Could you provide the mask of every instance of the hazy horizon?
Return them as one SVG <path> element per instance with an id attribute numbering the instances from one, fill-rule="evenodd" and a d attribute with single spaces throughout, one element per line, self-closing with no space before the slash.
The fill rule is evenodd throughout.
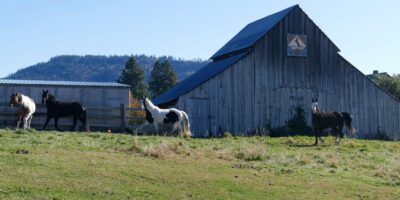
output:
<path id="1" fill-rule="evenodd" d="M 0 9 L 0 24 L 5 28 L 0 33 L 0 77 L 4 77 L 22 68 L 46 61 L 53 57 L 60 55 L 102 55 L 106 56 L 143 54 L 151 56 L 170 56 L 187 60 L 199 59 L 206 60 L 227 42 L 248 23 L 294 5 L 298 4 L 341 50 L 342 55 L 365 74 L 369 74 L 376 69 L 382 72 L 395 73 L 400 73 L 395 55 L 398 51 L 395 47 L 400 46 L 400 42 L 395 34 L 399 32 L 400 28 L 395 25 L 400 17 L 400 13 L 396 11 L 400 2 L 392 0 L 382 2 L 374 1 L 368 2 L 357 0 L 349 2 L 344 0 L 325 2 L 295 1 L 259 1 L 255 0 L 243 2 L 238 0 L 204 1 L 187 2 L 182 0 L 160 1 L 108 1 L 104 0 L 92 1 L 65 0 L 59 1 L 41 0 L 13 1 L 7 0 L 2 2 Z"/>

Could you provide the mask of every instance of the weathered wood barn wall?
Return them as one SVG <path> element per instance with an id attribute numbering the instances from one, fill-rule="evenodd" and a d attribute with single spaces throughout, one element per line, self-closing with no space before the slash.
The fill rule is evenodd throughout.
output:
<path id="1" fill-rule="evenodd" d="M 23 80 L 16 80 L 0 79 L 0 105 L 8 105 L 11 94 L 19 92 L 30 97 L 34 100 L 39 108 L 42 103 L 42 94 L 43 90 L 49 90 L 49 93 L 55 96 L 57 100 L 69 102 L 76 101 L 81 103 L 88 108 L 96 108 L 88 111 L 88 115 L 93 114 L 98 116 L 110 114 L 112 108 L 120 108 L 121 104 L 129 108 L 129 86 L 117 83 L 85 82 L 55 81 Z M 94 118 L 88 119 L 90 124 L 95 125 L 112 125 L 119 126 L 121 120 L 107 119 L 99 117 L 95 119 Z M 11 120 L 13 121 L 17 120 L 6 115 L 0 115 L 0 125 L 2 126 Z M 39 118 L 34 115 L 33 122 L 35 124 L 44 124 L 44 118 Z M 61 119 L 59 124 L 71 124 L 71 119 Z M 9 111 L 8 106 L 1 108 Z M 120 112 L 115 109 L 116 115 Z M 95 110 L 96 110 L 96 113 L 89 113 Z M 51 121 L 49 125 L 54 124 Z M 44 108 L 42 112 L 46 112 Z"/>
<path id="2" fill-rule="evenodd" d="M 400 136 L 400 103 L 394 98 L 385 92 L 341 56 L 337 47 L 302 10 L 299 6 L 294 6 L 250 24 L 215 54 L 212 58 L 214 62 L 204 68 L 209 68 L 221 65 L 228 59 L 233 59 L 232 63 L 228 63 L 223 70 L 209 76 L 191 88 L 186 86 L 202 75 L 205 69 L 188 78 L 188 82 L 183 82 L 155 99 L 156 104 L 167 105 L 172 102 L 178 107 L 188 112 L 192 125 L 192 131 L 198 136 L 209 136 L 228 131 L 238 134 L 245 133 L 252 133 L 270 128 L 285 127 L 294 114 L 296 106 L 300 106 L 304 109 L 308 125 L 311 126 L 311 99 L 318 96 L 320 106 L 327 111 L 343 111 L 352 113 L 354 126 L 357 130 L 358 137 L 365 138 L 375 137 L 378 132 L 385 133 L 387 137 L 398 140 Z M 307 57 L 289 57 L 287 51 L 288 45 L 287 38 L 288 34 L 306 35 L 307 39 Z M 247 40 L 246 31 L 251 38 L 253 28 L 268 22 L 271 27 L 250 45 L 242 47 L 240 43 Z"/>

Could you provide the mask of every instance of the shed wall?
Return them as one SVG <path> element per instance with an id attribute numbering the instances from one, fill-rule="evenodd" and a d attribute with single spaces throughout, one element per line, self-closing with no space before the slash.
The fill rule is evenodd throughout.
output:
<path id="1" fill-rule="evenodd" d="M 11 94 L 18 92 L 33 98 L 37 106 L 37 112 L 46 112 L 45 108 L 41 109 L 42 91 L 45 90 L 49 90 L 49 93 L 55 96 L 57 100 L 67 102 L 77 101 L 88 108 L 88 117 L 89 125 L 93 127 L 100 126 L 119 127 L 121 122 L 116 118 L 107 118 L 102 116 L 114 115 L 119 116 L 120 114 L 120 105 L 123 104 L 127 107 L 129 107 L 129 88 L 105 87 L 78 87 L 56 86 L 17 85 L 0 84 L 0 103 L 4 104 L 9 102 Z M 44 124 L 45 118 L 34 114 L 33 123 L 36 124 Z M 11 118 L 8 116 L 0 116 L 0 124 L 16 120 L 15 117 Z M 72 121 L 71 118 L 60 119 L 60 124 L 72 125 Z M 54 122 L 50 122 L 50 127 Z"/>

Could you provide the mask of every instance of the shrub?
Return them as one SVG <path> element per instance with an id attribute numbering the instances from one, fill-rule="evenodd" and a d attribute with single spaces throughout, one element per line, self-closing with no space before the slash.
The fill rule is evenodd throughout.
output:
<path id="1" fill-rule="evenodd" d="M 304 115 L 304 110 L 302 107 L 298 106 L 295 109 L 295 114 L 293 117 L 293 118 L 288 121 L 288 126 L 291 135 L 310 135 L 312 132 L 312 128 L 308 126 L 307 125 L 306 119 Z"/>

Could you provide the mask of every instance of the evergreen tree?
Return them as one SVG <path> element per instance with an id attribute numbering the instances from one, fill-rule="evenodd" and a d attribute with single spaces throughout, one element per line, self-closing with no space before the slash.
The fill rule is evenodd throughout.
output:
<path id="1" fill-rule="evenodd" d="M 381 75 L 377 77 L 374 81 L 378 85 L 392 95 L 398 99 L 400 99 L 400 74 L 395 75 L 395 74 L 392 76 L 387 76 Z"/>
<path id="2" fill-rule="evenodd" d="M 126 63 L 124 68 L 118 80 L 119 83 L 125 84 L 130 86 L 130 88 L 133 97 L 138 98 L 143 97 L 147 95 L 147 84 L 145 80 L 145 75 L 144 70 L 137 62 L 135 58 L 136 57 L 131 56 Z"/>
<path id="3" fill-rule="evenodd" d="M 149 89 L 153 97 L 155 97 L 159 95 L 165 91 L 169 89 L 177 83 L 177 76 L 175 71 L 173 67 L 168 60 L 167 60 L 163 62 L 157 61 L 155 64 L 151 73 L 149 85 Z"/>

